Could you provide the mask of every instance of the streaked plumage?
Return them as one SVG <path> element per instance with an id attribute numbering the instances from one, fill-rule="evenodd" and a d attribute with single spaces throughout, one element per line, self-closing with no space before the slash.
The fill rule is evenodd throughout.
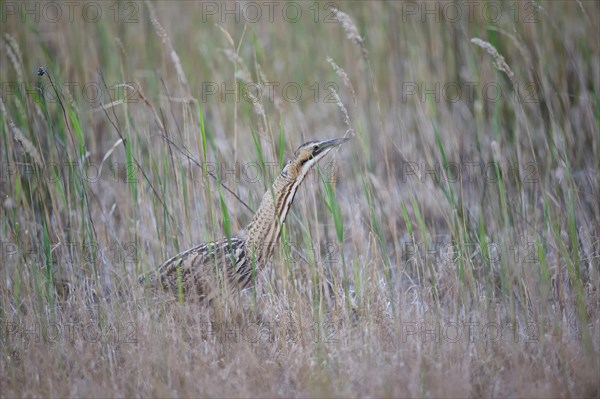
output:
<path id="1" fill-rule="evenodd" d="M 289 211 L 297 191 L 310 169 L 331 150 L 349 139 L 347 138 L 307 142 L 299 147 L 294 154 L 294 158 L 287 163 L 271 187 L 264 195 L 258 210 L 249 224 L 238 235 L 194 247 L 178 254 L 165 262 L 155 270 L 141 277 L 140 282 L 189 296 L 196 295 L 201 299 L 210 300 L 217 289 L 224 286 L 247 287 L 253 277 L 270 258 L 279 239 L 282 225 Z"/>

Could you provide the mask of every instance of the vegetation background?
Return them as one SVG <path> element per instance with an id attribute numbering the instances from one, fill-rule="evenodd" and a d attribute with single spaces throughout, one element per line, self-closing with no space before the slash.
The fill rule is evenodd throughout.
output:
<path id="1" fill-rule="evenodd" d="M 600 201 L 600 78 L 599 3 L 594 1 L 436 2 L 240 2 L 1 2 L 0 192 L 2 260 L 0 268 L 0 396 L 183 396 L 598 397 L 600 368 Z M 184 248 L 237 231 L 253 215 L 225 186 L 254 209 L 280 166 L 303 141 L 344 136 L 354 137 L 305 182 L 297 197 L 278 252 L 257 278 L 256 287 L 210 308 L 148 293 L 136 278 Z"/>

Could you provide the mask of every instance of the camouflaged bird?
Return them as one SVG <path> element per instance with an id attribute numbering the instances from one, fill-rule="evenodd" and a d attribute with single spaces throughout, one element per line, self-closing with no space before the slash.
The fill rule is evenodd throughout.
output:
<path id="1" fill-rule="evenodd" d="M 311 168 L 332 150 L 350 138 L 339 138 L 330 140 L 306 142 L 295 151 L 294 156 L 285 166 L 271 187 L 264 195 L 258 210 L 249 224 L 235 236 L 199 245 L 178 254 L 166 261 L 155 270 L 140 277 L 140 282 L 154 287 L 158 287 L 186 296 L 196 295 L 203 300 L 211 300 L 217 289 L 224 286 L 246 288 L 259 269 L 268 262 L 280 237 L 281 227 L 289 211 L 297 191 Z"/>

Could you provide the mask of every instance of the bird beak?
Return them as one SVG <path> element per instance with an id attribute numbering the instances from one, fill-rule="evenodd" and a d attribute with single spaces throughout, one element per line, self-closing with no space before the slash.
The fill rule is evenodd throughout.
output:
<path id="1" fill-rule="evenodd" d="M 344 143 L 349 140 L 350 140 L 350 137 L 342 137 L 344 138 L 340 138 L 328 140 L 324 141 L 319 144 L 319 152 L 321 152 L 327 149 L 336 147 Z"/>

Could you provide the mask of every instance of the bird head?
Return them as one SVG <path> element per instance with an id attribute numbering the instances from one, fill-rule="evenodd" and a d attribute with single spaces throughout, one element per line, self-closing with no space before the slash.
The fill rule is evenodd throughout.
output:
<path id="1" fill-rule="evenodd" d="M 332 150 L 351 138 L 339 138 L 337 139 L 310 141 L 299 146 L 295 152 L 293 158 L 288 163 L 284 169 L 284 174 L 287 174 L 290 178 L 295 179 L 299 176 L 304 177 L 312 167 L 328 154 Z"/>

